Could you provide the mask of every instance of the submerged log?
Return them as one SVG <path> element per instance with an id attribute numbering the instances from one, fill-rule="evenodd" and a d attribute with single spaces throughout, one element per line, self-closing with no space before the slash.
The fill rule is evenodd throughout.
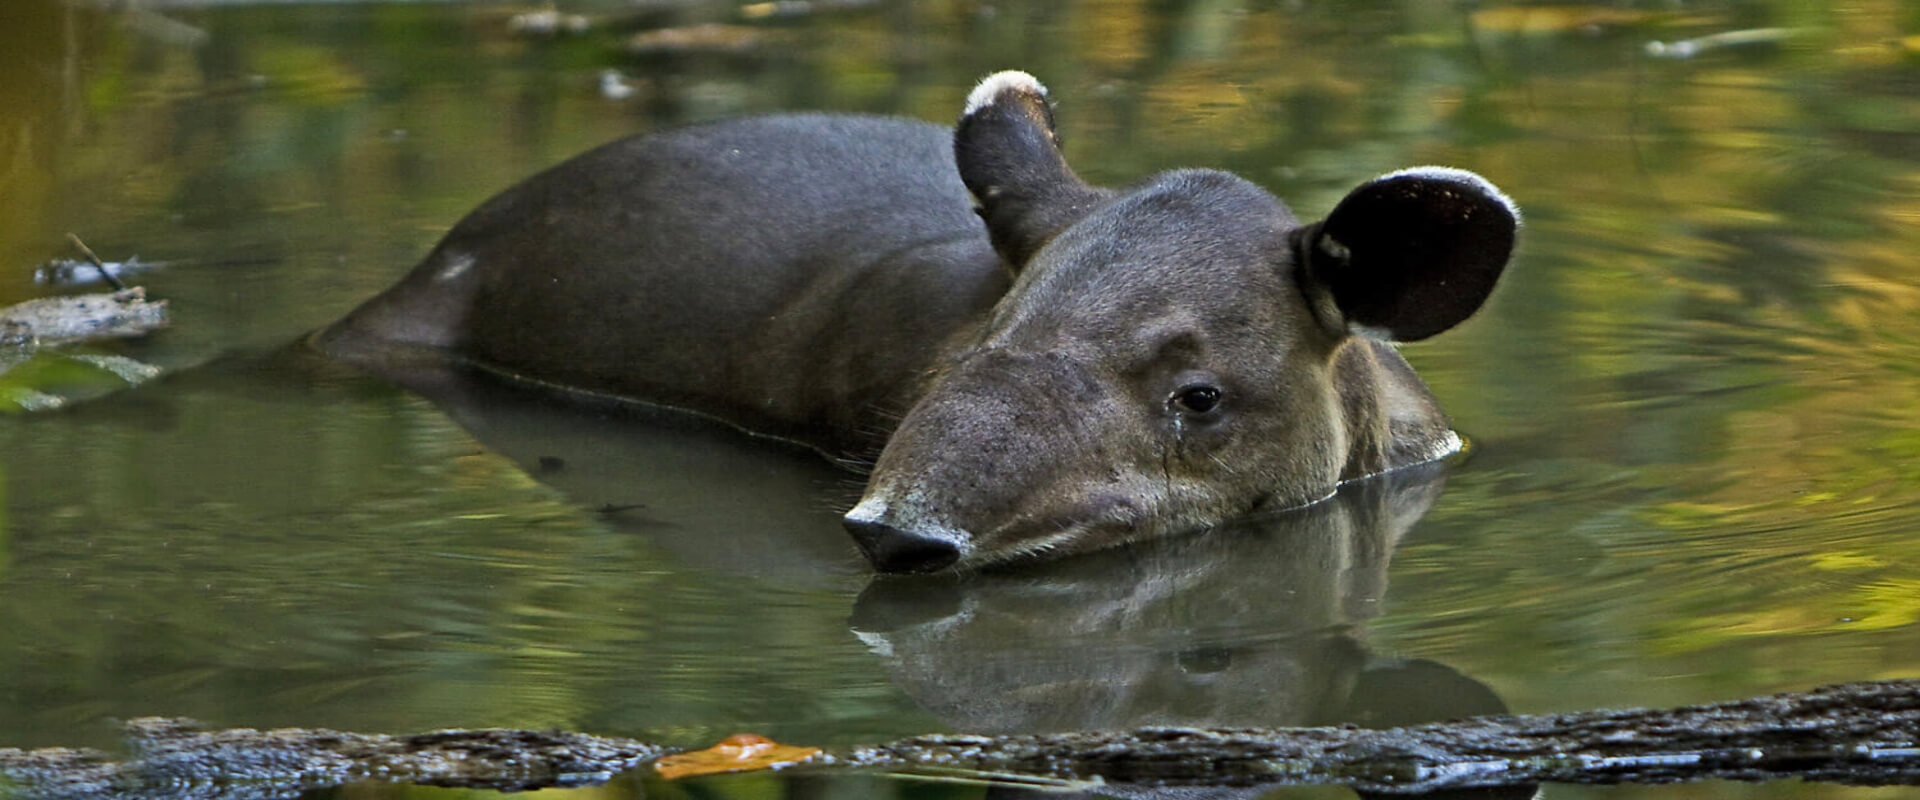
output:
<path id="1" fill-rule="evenodd" d="M 936 735 L 828 752 L 790 766 L 810 772 L 877 771 L 970 777 L 1031 785 L 1033 779 L 1157 786 L 1345 785 L 1368 792 L 1409 794 L 1464 787 L 1522 786 L 1544 782 L 1599 784 L 1794 778 L 1862 785 L 1920 785 L 1920 681 L 1902 680 L 1840 685 L 1741 701 L 1666 709 L 1493 716 L 1378 730 L 1344 727 L 1277 729 L 1148 728 L 1126 732 L 1004 736 Z M 146 719 L 127 723 L 133 758 L 118 762 L 95 750 L 0 750 L 0 796 L 48 800 L 109 795 L 147 800 L 232 800 L 288 796 L 292 791 L 370 780 L 515 790 L 592 784 L 674 753 L 673 749 L 632 740 L 559 732 L 484 730 L 391 736 L 312 729 L 200 731 L 184 720 Z"/>
<path id="2" fill-rule="evenodd" d="M 1377 730 L 1352 727 L 1220 730 L 1164 728 L 1115 733 L 1080 733 L 1007 737 L 929 736 L 855 749 L 835 759 L 843 765 L 889 769 L 937 768 L 1148 785 L 1341 784 L 1372 792 L 1418 793 L 1455 788 L 1526 785 L 1547 782 L 1596 784 L 1681 782 L 1711 779 L 1757 781 L 1785 778 L 1869 785 L 1920 785 L 1920 680 L 1847 684 L 1733 702 L 1656 710 L 1615 710 L 1546 715 L 1505 715 Z"/>
<path id="3" fill-rule="evenodd" d="M 99 751 L 59 748 L 28 751 L 0 749 L 0 796 L 14 800 L 77 800 L 81 798 L 114 797 L 129 800 L 244 800 L 291 797 L 305 790 L 375 780 L 423 785 L 510 790 L 599 784 L 673 750 L 632 740 L 553 731 L 499 730 L 446 730 L 408 736 L 351 733 L 324 729 L 200 730 L 193 721 L 175 718 L 140 718 L 125 723 L 132 757 L 120 762 Z"/>

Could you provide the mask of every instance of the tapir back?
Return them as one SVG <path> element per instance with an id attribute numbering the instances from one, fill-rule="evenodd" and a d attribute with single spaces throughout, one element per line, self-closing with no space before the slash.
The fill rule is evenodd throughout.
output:
<path id="1" fill-rule="evenodd" d="M 491 369 L 559 386 L 676 406 L 836 452 L 874 449 L 885 437 L 870 419 L 903 412 L 920 384 L 916 377 L 953 331 L 980 317 L 1004 292 L 1008 281 L 955 171 L 949 129 L 916 122 L 836 115 L 784 115 L 697 126 L 612 143 L 547 171 L 494 198 L 463 219 L 405 280 L 323 333 L 322 345 L 335 354 L 362 361 L 400 342 L 447 350 Z"/>

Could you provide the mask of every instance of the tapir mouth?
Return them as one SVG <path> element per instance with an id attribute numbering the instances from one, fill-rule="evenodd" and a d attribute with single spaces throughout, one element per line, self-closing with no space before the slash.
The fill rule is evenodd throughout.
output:
<path id="1" fill-rule="evenodd" d="M 1101 549 L 1152 535 L 1160 526 L 1147 524 L 1152 517 L 1137 497 L 1109 491 L 1058 512 L 1042 516 L 1024 515 L 975 533 L 933 517 L 893 506 L 880 496 L 869 496 L 843 517 L 843 523 L 866 558 L 881 573 L 926 573 L 950 569 L 977 569 Z"/>
<path id="2" fill-rule="evenodd" d="M 1147 534 L 1149 516 L 1136 498 L 1118 493 L 1104 493 L 1059 514 L 1038 519 L 1011 521 L 988 534 L 987 541 L 1007 543 L 1003 546 L 987 549 L 978 565 L 982 567 L 1108 548 L 1141 538 Z"/>

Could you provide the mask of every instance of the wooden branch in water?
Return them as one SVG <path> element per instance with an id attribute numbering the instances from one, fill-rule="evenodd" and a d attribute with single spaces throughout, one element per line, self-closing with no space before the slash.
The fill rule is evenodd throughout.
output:
<path id="1" fill-rule="evenodd" d="M 123 291 L 127 288 L 97 255 L 76 234 L 69 232 L 66 237 L 88 261 L 92 263 L 104 280 L 116 291 Z"/>
<path id="2" fill-rule="evenodd" d="M 1379 730 L 1353 728 L 1233 729 L 1148 728 L 1129 732 L 1006 736 L 935 735 L 833 751 L 793 764 L 746 766 L 746 770 L 791 767 L 819 774 L 858 770 L 954 775 L 1032 785 L 1030 778 L 1159 786 L 1334 784 L 1375 792 L 1406 793 L 1475 786 L 1518 786 L 1549 782 L 1604 784 L 1790 778 L 1867 785 L 1920 785 L 1920 681 L 1901 680 L 1841 685 L 1733 702 L 1668 709 L 1488 717 Z M 144 719 L 127 724 L 135 758 L 119 763 L 96 751 L 58 749 L 27 751 L 0 749 L 0 793 L 19 800 L 115 796 L 153 800 L 238 800 L 372 779 L 443 786 L 521 789 L 594 784 L 672 753 L 672 749 L 638 741 L 560 732 L 509 731 L 443 731 L 413 736 L 389 736 L 314 729 L 200 731 L 184 720 Z"/>

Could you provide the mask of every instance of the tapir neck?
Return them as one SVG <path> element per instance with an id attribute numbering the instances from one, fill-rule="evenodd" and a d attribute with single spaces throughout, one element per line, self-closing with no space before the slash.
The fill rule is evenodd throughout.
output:
<path id="1" fill-rule="evenodd" d="M 1349 447 L 1348 457 L 1339 479 L 1344 482 L 1432 460 L 1457 449 L 1458 439 L 1451 429 L 1451 423 L 1425 384 L 1392 345 L 1357 336 L 1345 342 L 1336 353 L 1333 371 Z"/>

